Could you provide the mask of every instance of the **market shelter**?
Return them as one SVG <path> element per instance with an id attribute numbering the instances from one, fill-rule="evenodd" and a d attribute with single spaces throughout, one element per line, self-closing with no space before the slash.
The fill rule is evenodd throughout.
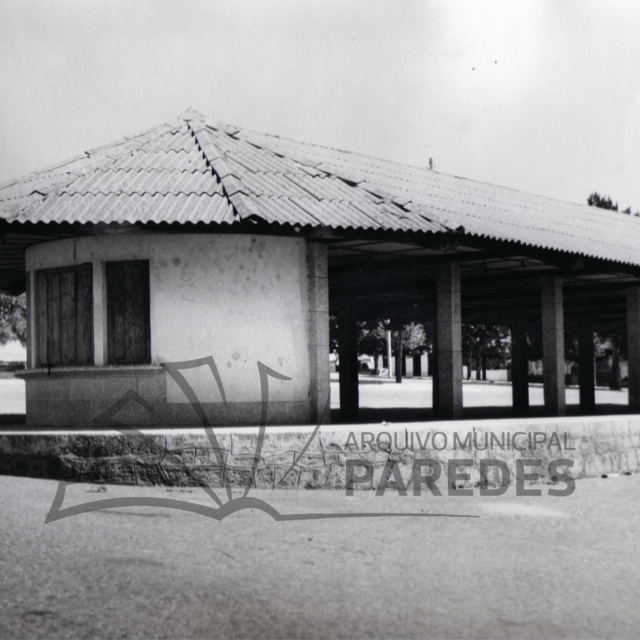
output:
<path id="1" fill-rule="evenodd" d="M 545 404 L 550 416 L 565 413 L 563 327 L 566 320 L 580 323 L 581 408 L 586 414 L 594 410 L 593 330 L 627 331 L 631 410 L 637 411 L 640 399 L 640 220 L 633 216 L 561 202 L 404 165 L 287 140 L 215 123 L 191 109 L 172 122 L 98 149 L 0 188 L 0 290 L 10 293 L 28 292 L 27 423 L 33 426 L 86 426 L 115 420 L 132 425 L 256 424 L 260 423 L 301 424 L 326 419 L 329 396 L 329 313 L 340 316 L 341 420 L 358 419 L 356 320 L 385 317 L 400 325 L 411 321 L 434 322 L 434 413 L 439 418 L 463 417 L 461 331 L 463 321 L 510 325 L 513 343 L 513 412 L 524 415 L 528 409 L 526 327 L 539 323 L 543 332 Z M 268 385 L 268 412 L 264 414 L 265 380 Z"/>

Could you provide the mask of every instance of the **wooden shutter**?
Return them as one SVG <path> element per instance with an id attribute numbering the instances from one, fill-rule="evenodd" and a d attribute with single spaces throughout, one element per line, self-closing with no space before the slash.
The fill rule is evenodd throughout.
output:
<path id="1" fill-rule="evenodd" d="M 43 367 L 61 365 L 93 365 L 93 311 L 92 264 L 71 268 L 43 270 L 36 272 L 36 326 L 37 344 L 36 349 L 38 365 Z"/>
<path id="2" fill-rule="evenodd" d="M 148 261 L 128 261 L 126 262 L 108 262 L 106 266 L 107 284 L 107 320 L 108 342 L 108 360 L 110 364 L 146 364 L 151 362 L 150 335 L 149 265 Z"/>

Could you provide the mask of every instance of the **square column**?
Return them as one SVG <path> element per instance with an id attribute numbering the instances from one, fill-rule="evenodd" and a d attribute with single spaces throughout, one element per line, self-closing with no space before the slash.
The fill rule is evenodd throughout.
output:
<path id="1" fill-rule="evenodd" d="M 26 328 L 27 332 L 27 368 L 32 369 L 38 367 L 36 351 L 37 337 L 36 331 L 37 323 L 35 301 L 36 297 L 35 274 L 35 270 L 27 271 L 26 278 L 26 316 L 27 324 Z"/>
<path id="2" fill-rule="evenodd" d="M 437 314 L 433 316 L 431 321 L 432 335 L 432 355 L 431 359 L 432 375 L 432 405 L 434 418 L 439 416 L 439 395 L 438 372 L 438 329 Z"/>
<path id="3" fill-rule="evenodd" d="M 106 366 L 108 362 L 107 318 L 106 263 L 102 261 L 94 261 L 92 265 L 93 310 L 93 328 L 94 362 L 95 366 Z"/>
<path id="4" fill-rule="evenodd" d="M 395 366 L 396 370 L 395 374 L 396 378 L 396 383 L 402 383 L 402 370 L 403 352 L 402 343 L 404 331 L 400 328 L 397 332 L 397 339 L 395 355 Z"/>
<path id="5" fill-rule="evenodd" d="M 513 414 L 516 416 L 524 416 L 529 414 L 528 357 L 527 332 L 527 320 L 525 311 L 519 311 L 513 314 L 511 325 L 511 344 L 512 366 L 511 370 L 512 386 L 512 396 Z"/>
<path id="6" fill-rule="evenodd" d="M 635 286 L 627 288 L 627 321 L 628 343 L 628 367 L 629 389 L 629 405 L 632 410 L 636 412 L 640 412 L 640 286 Z"/>
<path id="7" fill-rule="evenodd" d="M 458 419 L 462 417 L 463 410 L 462 393 L 462 353 L 460 264 L 453 262 L 439 264 L 437 272 L 437 306 L 434 336 L 434 365 L 433 406 L 436 417 L 446 419 Z"/>
<path id="8" fill-rule="evenodd" d="M 562 279 L 556 276 L 543 279 L 541 288 L 542 296 L 543 369 L 544 395 L 545 406 L 548 413 L 555 416 L 562 416 L 566 414 L 565 386 L 565 378 L 566 368 L 564 356 L 564 336 Z"/>
<path id="9" fill-rule="evenodd" d="M 593 327 L 593 321 L 591 315 L 584 315 L 581 321 L 579 336 L 579 364 L 580 408 L 581 412 L 589 414 L 595 412 L 595 373 L 594 350 Z"/>
<path id="10" fill-rule="evenodd" d="M 330 406 L 328 406 L 330 395 L 330 364 L 329 357 L 330 349 L 329 326 L 329 295 L 327 249 L 325 245 L 314 243 L 307 243 L 309 322 L 310 387 L 311 422 L 316 423 L 324 414 L 323 423 L 330 423 Z"/>
<path id="11" fill-rule="evenodd" d="M 414 357 L 412 356 L 405 356 L 405 365 L 406 377 L 411 378 L 414 376 Z"/>
<path id="12" fill-rule="evenodd" d="M 428 359 L 429 357 L 427 353 L 420 354 L 420 377 L 428 377 L 429 369 L 429 363 Z"/>
<path id="13" fill-rule="evenodd" d="M 351 299 L 344 301 L 341 312 L 338 318 L 339 377 L 340 401 L 340 417 L 343 422 L 353 422 L 357 420 L 359 412 L 359 401 L 358 378 L 359 369 L 357 335 L 357 323 Z"/>

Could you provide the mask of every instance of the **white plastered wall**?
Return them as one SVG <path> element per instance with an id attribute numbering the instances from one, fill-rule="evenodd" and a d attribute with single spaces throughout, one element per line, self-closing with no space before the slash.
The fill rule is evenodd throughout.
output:
<path id="1" fill-rule="evenodd" d="M 132 232 L 99 235 L 56 241 L 33 246 L 26 253 L 27 271 L 93 262 L 95 272 L 107 261 L 148 259 L 150 272 L 150 307 L 152 364 L 160 364 L 213 356 L 218 368 L 229 403 L 255 403 L 262 399 L 257 361 L 291 378 L 289 382 L 269 378 L 270 402 L 309 402 L 309 317 L 307 251 L 305 239 L 268 236 L 193 234 L 153 234 Z M 220 394 L 208 369 L 201 367 L 184 372 L 202 403 L 220 403 Z M 166 402 L 171 403 L 188 403 L 187 399 L 170 377 L 166 376 Z M 103 345 L 97 344 L 94 350 L 98 355 Z M 94 317 L 94 336 L 95 326 L 102 319 Z"/>

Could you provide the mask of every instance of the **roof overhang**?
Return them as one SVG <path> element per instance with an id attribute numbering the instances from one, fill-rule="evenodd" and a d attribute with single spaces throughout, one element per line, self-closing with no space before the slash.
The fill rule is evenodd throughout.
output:
<path id="1" fill-rule="evenodd" d="M 587 313 L 594 316 L 598 327 L 625 327 L 627 287 L 640 283 L 640 267 L 528 246 L 520 243 L 481 238 L 460 232 L 450 233 L 396 232 L 378 230 L 314 228 L 309 226 L 269 224 L 258 221 L 246 221 L 233 224 L 32 224 L 8 223 L 0 221 L 0 291 L 13 294 L 25 291 L 25 250 L 30 246 L 54 240 L 88 235 L 154 233 L 171 234 L 195 233 L 275 235 L 297 237 L 326 245 L 328 251 L 331 312 L 338 313 L 343 299 L 355 300 L 361 318 L 390 318 L 399 323 L 429 320 L 435 310 L 436 274 L 438 265 L 444 261 L 460 262 L 462 285 L 463 319 L 468 322 L 495 324 L 509 324 L 511 313 L 524 309 L 535 323 L 540 318 L 540 287 L 543 279 L 550 276 L 563 277 L 567 321 Z"/>

